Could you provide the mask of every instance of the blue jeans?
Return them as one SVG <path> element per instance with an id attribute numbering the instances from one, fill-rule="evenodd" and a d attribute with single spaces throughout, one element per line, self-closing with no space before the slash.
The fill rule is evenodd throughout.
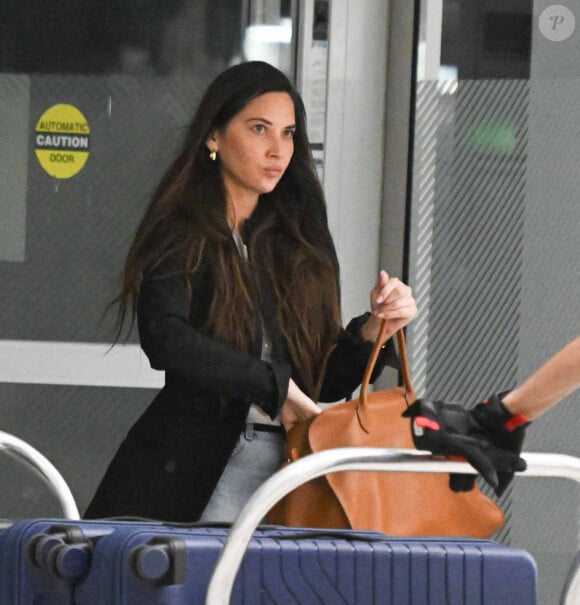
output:
<path id="1" fill-rule="evenodd" d="M 250 423 L 240 436 L 238 442 L 210 499 L 199 520 L 206 523 L 221 522 L 233 523 L 237 518 L 242 508 L 258 487 L 281 467 L 285 440 L 285 433 L 279 433 L 255 431 Z"/>

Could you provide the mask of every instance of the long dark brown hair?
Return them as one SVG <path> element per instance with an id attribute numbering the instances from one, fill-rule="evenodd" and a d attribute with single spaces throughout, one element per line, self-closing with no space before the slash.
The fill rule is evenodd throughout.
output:
<path id="1" fill-rule="evenodd" d="M 181 151 L 162 178 L 139 225 L 125 263 L 121 292 L 113 302 L 118 304 L 118 339 L 127 315 L 134 321 L 140 284 L 143 275 L 169 255 L 186 246 L 186 260 L 183 268 L 185 277 L 196 269 L 202 257 L 211 258 L 215 285 L 206 331 L 239 350 L 247 350 L 255 335 L 257 313 L 254 280 L 247 265 L 232 246 L 231 229 L 228 224 L 226 192 L 218 161 L 211 162 L 205 142 L 211 133 L 221 129 L 253 99 L 268 92 L 287 92 L 293 100 L 296 120 L 293 155 L 285 174 L 272 192 L 261 196 L 260 204 L 270 204 L 276 211 L 253 232 L 250 249 L 252 256 L 260 259 L 275 299 L 280 327 L 287 342 L 288 349 L 306 392 L 312 396 L 328 349 L 336 339 L 341 323 L 338 263 L 328 227 L 324 197 L 312 157 L 306 131 L 306 117 L 301 97 L 284 74 L 267 63 L 255 61 L 240 64 L 226 70 L 211 83 L 201 101 L 189 128 Z"/>

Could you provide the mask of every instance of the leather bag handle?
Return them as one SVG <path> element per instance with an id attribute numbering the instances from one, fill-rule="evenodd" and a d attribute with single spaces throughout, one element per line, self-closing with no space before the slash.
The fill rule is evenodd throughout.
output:
<path id="1" fill-rule="evenodd" d="M 381 326 L 366 368 L 361 385 L 360 394 L 360 406 L 364 408 L 367 404 L 367 391 L 372 373 L 382 347 L 382 342 L 384 338 L 387 327 L 387 320 L 382 320 Z M 403 379 L 403 385 L 405 392 L 405 396 L 415 397 L 415 392 L 412 384 L 407 353 L 406 342 L 403 329 L 397 330 L 397 341 L 401 371 Z"/>

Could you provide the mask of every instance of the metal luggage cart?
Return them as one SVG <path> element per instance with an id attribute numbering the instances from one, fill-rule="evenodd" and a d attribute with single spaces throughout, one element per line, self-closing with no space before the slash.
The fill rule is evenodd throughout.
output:
<path id="1" fill-rule="evenodd" d="M 334 472 L 355 470 L 438 473 L 473 473 L 474 469 L 468 463 L 445 460 L 422 451 L 402 449 L 364 448 L 339 448 L 313 454 L 299 460 L 279 471 L 264 483 L 249 500 L 232 527 L 209 584 L 205 605 L 228 605 L 237 573 L 253 533 L 271 507 L 285 495 L 303 483 L 322 475 Z M 571 479 L 580 483 L 580 459 L 567 455 L 536 453 L 525 453 L 521 455 L 527 461 L 527 469 L 516 476 L 539 477 L 555 477 Z M 572 565 L 559 605 L 578 605 L 580 601 L 580 565 Z"/>
<path id="2" fill-rule="evenodd" d="M 69 486 L 54 465 L 41 453 L 25 441 L 5 432 L 0 431 L 0 450 L 6 453 L 20 462 L 24 463 L 27 467 L 34 471 L 44 482 L 58 501 L 63 513 L 63 518 L 74 520 L 80 519 L 78 508 Z"/>

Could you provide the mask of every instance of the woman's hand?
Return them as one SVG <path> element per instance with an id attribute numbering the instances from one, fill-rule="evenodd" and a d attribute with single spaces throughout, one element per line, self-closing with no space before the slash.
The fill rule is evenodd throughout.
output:
<path id="1" fill-rule="evenodd" d="M 381 271 L 377 283 L 370 293 L 371 315 L 368 320 L 361 328 L 361 335 L 364 340 L 375 341 L 380 330 L 381 322 L 384 318 L 387 322 L 387 329 L 383 344 L 399 330 L 408 324 L 417 315 L 417 307 L 410 287 L 396 278 L 390 278 L 386 271 Z"/>
<path id="2" fill-rule="evenodd" d="M 301 390 L 292 379 L 290 379 L 288 389 L 287 397 L 281 408 L 280 415 L 280 420 L 286 431 L 288 431 L 298 422 L 306 420 L 315 415 L 319 414 L 321 410 L 318 405 Z"/>

